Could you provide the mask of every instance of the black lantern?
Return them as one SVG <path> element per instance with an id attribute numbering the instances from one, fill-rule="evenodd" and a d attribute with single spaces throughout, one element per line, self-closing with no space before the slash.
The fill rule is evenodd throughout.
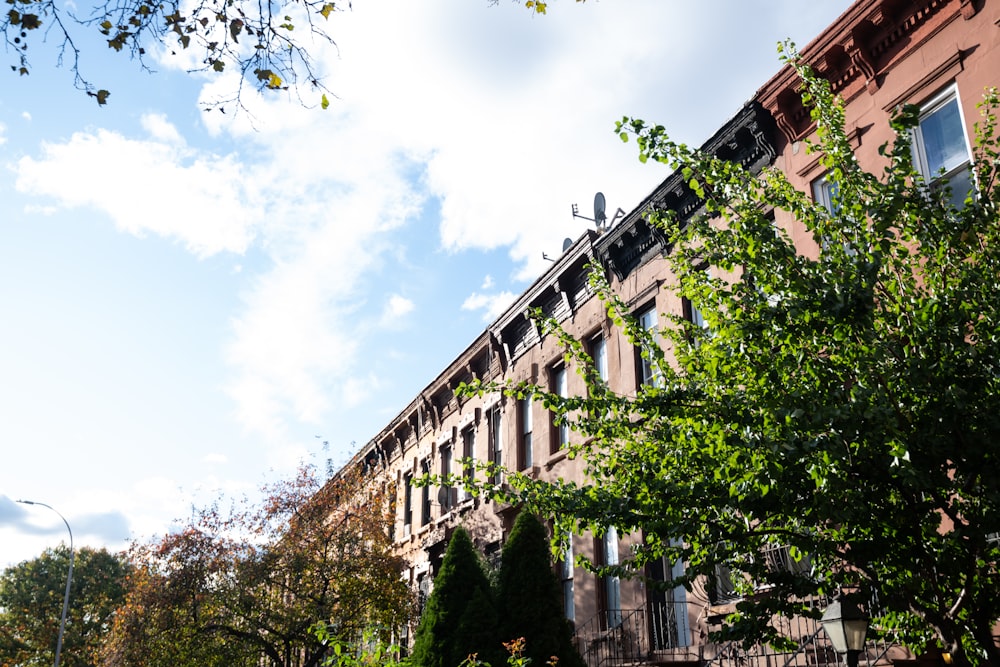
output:
<path id="1" fill-rule="evenodd" d="M 839 597 L 828 606 L 821 619 L 821 624 L 829 637 L 835 651 L 847 655 L 847 663 L 849 667 L 857 667 L 859 654 L 863 650 L 869 623 L 869 618 L 861 608 L 852 601 Z"/>

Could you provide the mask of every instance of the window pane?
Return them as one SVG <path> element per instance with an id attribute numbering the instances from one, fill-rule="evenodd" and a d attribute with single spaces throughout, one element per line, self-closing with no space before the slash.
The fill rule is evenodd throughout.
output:
<path id="1" fill-rule="evenodd" d="M 620 579 L 616 576 L 608 576 L 604 579 L 607 617 L 608 627 L 617 628 L 622 624 L 622 617 L 620 593 Z M 604 564 L 609 565 L 619 565 L 618 548 L 618 537 L 615 527 L 610 527 L 604 537 Z"/>
<path id="2" fill-rule="evenodd" d="M 831 182 L 825 176 L 813 182 L 812 187 L 814 200 L 825 208 L 831 213 L 837 214 L 840 208 L 838 203 L 839 185 Z"/>
<path id="3" fill-rule="evenodd" d="M 530 399 L 523 399 L 520 401 L 521 441 L 522 445 L 520 467 L 524 469 L 530 468 L 533 464 L 532 435 L 532 403 Z"/>
<path id="4" fill-rule="evenodd" d="M 969 159 L 957 99 L 952 98 L 920 120 L 920 131 L 924 154 L 928 171 L 927 177 L 933 177 L 943 170 L 949 171 L 962 165 Z"/>
<path id="5" fill-rule="evenodd" d="M 564 608 L 564 612 L 567 619 L 571 620 L 575 620 L 575 602 L 574 579 L 574 558 L 572 544 L 572 538 L 570 535 L 567 540 L 563 550 L 561 568 L 561 576 L 563 588 Z"/>
<path id="6" fill-rule="evenodd" d="M 606 342 L 602 335 L 593 340 L 592 351 L 592 357 L 597 372 L 601 380 L 607 382 L 608 378 L 607 355 L 607 347 Z"/>
<path id="7" fill-rule="evenodd" d="M 561 397 L 568 397 L 568 386 L 567 371 L 565 366 L 561 366 L 555 370 L 555 393 Z M 569 440 L 569 424 L 563 423 L 558 426 L 558 445 L 562 446 L 567 444 Z"/>
<path id="8" fill-rule="evenodd" d="M 964 207 L 965 200 L 969 194 L 973 189 L 973 183 L 971 177 L 971 173 L 967 170 L 963 169 L 941 183 L 945 184 L 951 189 L 950 204 L 956 209 L 960 209 Z"/>
<path id="9" fill-rule="evenodd" d="M 642 385 L 652 385 L 656 379 L 652 362 L 648 355 L 642 355 L 640 350 L 640 356 L 641 376 L 640 380 Z M 655 307 L 643 312 L 639 316 L 639 323 L 642 328 L 647 331 L 655 332 L 657 328 L 657 315 Z"/>

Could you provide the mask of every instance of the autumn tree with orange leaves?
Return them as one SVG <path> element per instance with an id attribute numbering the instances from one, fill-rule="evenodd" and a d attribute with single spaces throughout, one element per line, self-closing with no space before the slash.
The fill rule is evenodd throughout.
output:
<path id="1" fill-rule="evenodd" d="M 351 641 L 373 627 L 388 634 L 408 621 L 412 607 L 411 593 L 400 576 L 401 562 L 393 555 L 388 530 L 392 507 L 386 488 L 359 467 L 350 467 L 323 485 L 311 467 L 305 467 L 292 479 L 265 488 L 263 502 L 223 512 L 218 505 L 199 511 L 188 526 L 152 542 L 132 546 L 131 557 L 135 567 L 126 603 L 119 611 L 102 660 L 107 667 L 200 665 L 310 667 L 321 664 L 331 641 Z M 326 641 L 311 630 L 318 622 L 327 625 Z"/>

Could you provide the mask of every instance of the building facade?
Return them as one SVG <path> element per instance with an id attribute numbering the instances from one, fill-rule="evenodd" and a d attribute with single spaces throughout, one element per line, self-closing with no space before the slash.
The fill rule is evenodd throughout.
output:
<path id="1" fill-rule="evenodd" d="M 574 434 L 555 423 L 541 404 L 496 394 L 473 398 L 455 395 L 459 384 L 473 380 L 539 383 L 564 396 L 584 392 L 583 379 L 563 360 L 563 350 L 555 336 L 543 336 L 528 314 L 537 309 L 559 321 L 566 331 L 584 343 L 599 372 L 616 392 L 627 393 L 652 380 L 649 366 L 609 320 L 604 305 L 592 292 L 587 279 L 591 265 L 601 268 L 616 293 L 643 326 L 653 329 L 666 313 L 698 322 L 699 313 L 672 291 L 665 238 L 643 219 L 649 208 L 671 209 L 683 220 L 698 213 L 702 204 L 678 174 L 673 174 L 613 226 L 589 231 L 570 245 L 532 285 L 360 451 L 353 463 L 367 466 L 395 490 L 394 541 L 410 568 L 406 574 L 418 594 L 426 596 L 452 530 L 463 525 L 489 561 L 497 558 L 516 509 L 466 493 L 463 488 L 434 488 L 412 483 L 424 474 L 479 475 L 482 482 L 503 483 L 461 466 L 463 458 L 487 461 L 543 479 L 563 478 L 584 482 L 580 462 L 566 457 L 565 444 Z M 859 0 L 800 53 L 845 101 L 848 126 L 860 162 L 871 169 L 881 163 L 877 148 L 891 139 L 888 117 L 903 102 L 920 105 L 920 123 L 913 136 L 914 157 L 928 180 L 945 179 L 961 197 L 969 191 L 970 131 L 978 115 L 976 107 L 985 87 L 1000 84 L 1000 0 Z M 731 592 L 717 585 L 655 592 L 638 582 L 599 577 L 576 567 L 568 556 L 559 567 L 567 616 L 575 625 L 579 650 L 592 667 L 607 662 L 724 662 L 748 655 L 707 641 L 714 622 L 732 606 Z M 813 129 L 808 111 L 801 105 L 796 74 L 787 66 L 757 90 L 749 102 L 704 144 L 702 149 L 755 171 L 772 165 L 784 172 L 794 185 L 830 206 L 834 202 L 817 157 L 802 148 Z M 600 563 L 615 564 L 636 536 L 611 533 L 602 537 L 575 536 L 570 551 L 585 554 Z M 779 211 L 774 222 L 786 229 L 804 254 L 818 252 L 810 235 Z M 816 624 L 804 621 L 787 632 L 799 640 L 815 635 Z M 650 568 L 650 577 L 668 580 L 677 564 L 665 562 Z M 778 567 L 798 566 L 780 550 L 766 556 Z M 815 656 L 783 657 L 782 664 L 828 661 Z M 882 662 L 901 654 L 877 650 L 869 659 Z"/>

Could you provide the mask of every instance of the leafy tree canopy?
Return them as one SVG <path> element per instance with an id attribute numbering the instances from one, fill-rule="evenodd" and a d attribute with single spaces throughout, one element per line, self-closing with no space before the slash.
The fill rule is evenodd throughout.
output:
<path id="1" fill-rule="evenodd" d="M 0 664 L 30 666 L 51 664 L 54 658 L 69 566 L 69 549 L 65 546 L 47 550 L 38 557 L 7 568 L 0 577 Z M 97 665 L 97 656 L 101 643 L 108 633 L 115 610 L 124 598 L 126 582 L 130 568 L 124 556 L 85 547 L 76 552 L 61 662 L 69 667 Z"/>
<path id="2" fill-rule="evenodd" d="M 349 468 L 321 486 L 311 468 L 303 468 L 297 477 L 265 489 L 263 502 L 223 512 L 216 506 L 200 511 L 191 524 L 152 543 L 134 545 L 130 554 L 138 569 L 105 651 L 105 665 L 261 665 L 313 667 L 326 656 L 331 637 L 343 642 L 356 642 L 369 627 L 392 631 L 410 619 L 411 594 L 401 575 L 402 563 L 393 554 L 387 528 L 391 506 L 383 485 L 374 483 L 362 468 Z M 319 622 L 327 626 L 320 636 L 312 629 Z"/>
<path id="3" fill-rule="evenodd" d="M 555 520 L 560 531 L 631 531 L 642 538 L 623 568 L 637 574 L 654 558 L 683 559 L 685 573 L 669 585 L 695 586 L 728 570 L 742 599 L 718 638 L 785 643 L 774 622 L 775 615 L 809 614 L 803 599 L 845 591 L 868 603 L 875 629 L 918 649 L 938 645 L 959 661 L 1000 663 L 992 631 L 1000 616 L 1000 478 L 995 473 L 1000 455 L 1000 245 L 996 91 L 989 91 L 978 126 L 972 168 L 976 191 L 957 211 L 949 202 L 949 191 L 925 182 L 914 167 L 909 141 L 917 110 L 906 106 L 890 120 L 896 138 L 881 149 L 882 163 L 870 171 L 856 161 L 846 132 L 843 102 L 792 53 L 817 130 L 809 149 L 817 152 L 838 199 L 833 213 L 794 188 L 777 168 L 756 174 L 671 141 L 662 127 L 626 118 L 617 127 L 624 140 L 636 139 L 642 160 L 664 162 L 680 172 L 704 203 L 704 217 L 680 226 L 668 211 L 648 215 L 670 240 L 669 264 L 677 280 L 673 287 L 704 315 L 705 329 L 669 314 L 655 338 L 638 327 L 600 274 L 594 280 L 614 322 L 650 357 L 659 381 L 632 394 L 615 393 L 599 379 L 582 344 L 547 321 L 547 331 L 563 337 L 569 359 L 588 380 L 586 396 L 563 398 L 535 385 L 506 388 L 544 401 L 582 435 L 572 453 L 585 461 L 587 484 L 537 481 L 511 473 L 516 500 Z M 797 248 L 771 215 L 783 210 L 813 236 L 814 248 Z M 784 547 L 804 568 L 771 568 L 762 553 Z"/>

